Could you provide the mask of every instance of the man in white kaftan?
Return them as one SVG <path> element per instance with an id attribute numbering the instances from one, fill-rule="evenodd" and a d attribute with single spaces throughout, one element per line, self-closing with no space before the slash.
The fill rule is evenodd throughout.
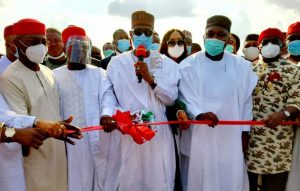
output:
<path id="1" fill-rule="evenodd" d="M 76 36 L 76 32 L 73 31 L 75 27 L 64 29 L 73 32 L 69 39 L 66 47 L 68 59 L 68 65 L 55 69 L 54 74 L 55 79 L 58 84 L 61 103 L 61 113 L 63 120 L 71 115 L 75 118 L 72 123 L 73 124 L 80 127 L 97 126 L 100 124 L 100 117 L 105 115 L 112 116 L 116 102 L 111 83 L 106 76 L 106 72 L 102 69 L 93 66 L 89 64 L 90 60 L 90 56 L 87 52 L 91 49 L 90 42 L 85 36 Z M 76 142 L 76 146 L 67 145 L 68 167 L 68 191 L 102 191 L 107 161 L 108 148 L 110 135 L 102 131 L 92 131 L 84 133 L 84 137 L 80 140 Z M 83 46 L 77 50 L 76 46 Z M 82 57 L 73 56 L 76 55 L 82 55 Z"/>
<path id="2" fill-rule="evenodd" d="M 105 184 L 105 191 L 154 191 L 173 191 L 175 176 L 175 158 L 174 143 L 170 126 L 166 125 L 162 125 L 154 127 L 157 131 L 153 139 L 140 145 L 134 142 L 130 136 L 124 135 L 117 131 L 113 132 L 110 148 Z M 177 98 L 178 94 L 178 90 L 177 85 L 180 77 L 178 65 L 166 56 L 160 55 L 157 51 L 147 51 L 147 55 L 143 62 L 137 62 L 138 58 L 135 56 L 136 50 L 126 52 L 118 56 L 112 57 L 107 70 L 108 76 L 112 83 L 116 97 L 122 110 L 134 113 L 138 111 L 144 110 L 153 112 L 156 121 L 168 121 L 165 115 L 166 105 L 172 105 Z M 154 19 L 153 15 L 143 11 L 138 11 L 132 14 L 132 29 L 140 29 L 131 33 L 133 40 L 134 46 L 137 47 L 142 44 L 148 50 L 152 42 Z M 139 83 L 135 72 L 141 72 L 142 78 L 141 84 Z"/>
<path id="3" fill-rule="evenodd" d="M 229 54 L 224 52 L 225 43 L 227 42 L 231 23 L 227 17 L 221 16 L 215 16 L 208 19 L 204 40 L 206 51 L 194 54 L 179 64 L 182 78 L 179 87 L 179 99 L 186 103 L 187 111 L 192 119 L 201 120 L 212 120 L 215 126 L 218 120 L 252 120 L 252 93 L 257 81 L 257 77 L 253 71 L 249 62 L 240 57 Z M 192 135 L 187 190 L 192 191 L 245 191 L 249 189 L 248 185 L 248 181 L 242 148 L 242 131 L 249 131 L 249 127 L 243 126 L 225 126 L 219 125 L 214 128 L 209 127 L 206 125 L 192 125 Z M 182 141 L 181 144 L 186 144 Z"/>

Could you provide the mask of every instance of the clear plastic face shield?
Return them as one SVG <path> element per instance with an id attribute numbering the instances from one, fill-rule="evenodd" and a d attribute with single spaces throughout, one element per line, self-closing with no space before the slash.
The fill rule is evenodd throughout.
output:
<path id="1" fill-rule="evenodd" d="M 81 36 L 76 35 L 72 36 L 68 39 L 66 47 L 66 53 L 68 57 L 69 62 L 83 65 L 90 64 L 91 60 L 91 54 L 92 46 L 91 41 L 88 37 L 84 36 Z"/>

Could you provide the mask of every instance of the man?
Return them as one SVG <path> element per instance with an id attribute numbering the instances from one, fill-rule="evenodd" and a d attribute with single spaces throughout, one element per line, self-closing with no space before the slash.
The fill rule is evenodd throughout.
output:
<path id="1" fill-rule="evenodd" d="M 281 50 L 283 43 L 283 34 L 279 29 L 273 28 L 269 28 L 261 32 L 258 41 L 260 50 L 262 57 L 254 66 L 254 70 L 260 78 L 253 94 L 254 105 L 253 114 L 255 120 L 264 120 L 266 126 L 252 126 L 250 133 L 249 147 L 247 155 L 247 161 L 249 174 L 250 186 L 251 191 L 257 190 L 257 179 L 258 175 L 262 175 L 262 189 L 265 191 L 280 191 L 285 190 L 286 183 L 291 164 L 292 144 L 294 135 L 292 126 L 281 126 L 280 123 L 285 120 L 290 120 L 299 112 L 300 106 L 300 99 L 299 95 L 300 91 L 300 75 L 299 68 L 281 57 Z"/>
<path id="2" fill-rule="evenodd" d="M 48 28 L 46 31 L 47 43 L 48 47 L 48 51 L 47 56 L 43 64 L 52 70 L 66 64 L 67 60 L 66 56 L 64 52 L 64 46 L 61 32 L 54 28 Z"/>
<path id="3" fill-rule="evenodd" d="M 107 74 L 113 85 L 115 94 L 121 109 L 138 115 L 143 111 L 153 113 L 156 121 L 166 121 L 165 111 L 166 105 L 172 105 L 177 97 L 177 86 L 180 76 L 177 64 L 157 51 L 148 51 L 153 41 L 154 19 L 153 15 L 144 11 L 138 11 L 131 14 L 132 30 L 130 34 L 132 40 L 135 48 L 142 45 L 147 49 L 147 54 L 143 61 L 138 61 L 136 54 L 136 50 L 126 52 L 118 56 L 113 57 L 108 65 Z M 155 126 L 156 134 L 152 140 L 141 145 L 136 144 L 131 137 L 124 135 L 117 131 L 113 132 L 112 140 L 110 146 L 105 184 L 105 190 L 109 191 L 124 190 L 137 190 L 150 191 L 157 190 L 172 191 L 174 187 L 175 171 L 175 160 L 174 143 L 171 130 L 167 124 L 160 126 Z M 141 81 L 139 84 L 137 76 L 141 76 Z"/>
<path id="4" fill-rule="evenodd" d="M 300 134 L 299 125 L 297 129 L 296 128 L 296 132 L 295 139 L 293 148 L 292 161 L 291 169 L 290 171 L 286 188 L 286 191 L 296 191 L 299 189 L 300 185 L 299 178 L 300 180 L 300 168 L 299 170 L 300 162 Z M 300 22 L 295 22 L 288 27 L 287 36 L 287 45 L 289 54 L 287 58 L 287 60 L 291 61 L 292 63 L 297 64 L 297 62 L 299 67 L 300 57 L 300 51 L 299 47 L 300 43 Z M 299 115 L 298 117 L 298 122 L 299 120 Z"/>
<path id="5" fill-rule="evenodd" d="M 0 121 L 4 123 L 3 127 L 1 123 L 0 132 L 0 178 L 1 190 L 18 191 L 25 191 L 26 187 L 23 166 L 23 158 L 21 150 L 21 145 L 32 147 L 38 149 L 40 145 L 42 145 L 43 141 L 49 137 L 61 139 L 65 139 L 66 129 L 76 130 L 77 133 L 79 130 L 67 124 L 68 123 L 42 120 L 38 119 L 34 117 L 23 115 L 18 115 L 13 112 L 9 110 L 8 106 L 1 93 L 0 96 Z M 75 138 L 80 138 L 80 136 L 74 136 L 75 134 L 72 136 Z M 68 122 L 72 122 L 70 118 Z"/>
<path id="6" fill-rule="evenodd" d="M 251 34 L 247 35 L 244 43 L 243 50 L 244 58 L 249 61 L 253 63 L 259 59 L 259 55 L 258 40 L 259 35 L 257 34 Z"/>
<path id="7" fill-rule="evenodd" d="M 287 60 L 291 61 L 292 63 L 297 64 L 300 62 L 300 22 L 296 22 L 292 24 L 288 27 L 287 35 L 287 39 L 286 44 L 287 42 L 288 53 Z"/>
<path id="8" fill-rule="evenodd" d="M 191 54 L 193 54 L 202 50 L 201 46 L 197 43 L 192 43 L 192 50 Z"/>
<path id="9" fill-rule="evenodd" d="M 96 46 L 92 46 L 91 55 L 91 64 L 95 66 L 100 67 L 102 58 L 101 54 L 101 50 L 97 47 Z"/>
<path id="10" fill-rule="evenodd" d="M 51 70 L 41 64 L 47 52 L 46 41 L 46 30 L 44 24 L 34 19 L 22 19 L 13 25 L 13 32 L 16 36 L 14 41 L 19 53 L 19 58 L 7 68 L 0 80 L 0 89 L 4 96 L 11 110 L 18 114 L 35 116 L 38 118 L 57 121 L 61 120 L 60 113 L 58 91 Z M 24 166 L 27 190 L 60 191 L 67 191 L 67 168 L 65 148 L 64 142 L 48 138 L 38 150 L 34 150 L 25 148 L 24 153 L 29 156 L 24 157 Z"/>
<path id="11" fill-rule="evenodd" d="M 233 54 L 237 54 L 238 51 L 240 46 L 240 40 L 238 36 L 233 33 L 230 33 L 230 38 L 227 45 L 226 44 L 225 51 L 226 51 Z"/>
<path id="12" fill-rule="evenodd" d="M 183 31 L 183 32 L 185 36 L 186 43 L 188 52 L 188 55 L 191 55 L 192 49 L 192 42 L 193 44 L 192 37 L 192 33 L 190 31 L 184 30 Z"/>
<path id="13" fill-rule="evenodd" d="M 68 65 L 54 70 L 55 79 L 58 83 L 61 100 L 62 119 L 71 115 L 75 117 L 73 124 L 83 127 L 99 125 L 101 120 L 101 125 L 105 127 L 109 130 L 108 127 L 112 128 L 116 127 L 116 122 L 110 117 L 113 113 L 116 102 L 111 84 L 104 70 L 90 65 L 90 61 L 91 43 L 87 36 L 76 35 L 76 31 L 71 33 L 66 45 L 66 52 L 68 59 Z M 67 145 L 68 165 L 68 191 L 93 191 L 103 190 L 103 184 L 105 172 L 109 141 L 109 136 L 103 132 L 92 131 L 84 134 L 84 138 L 78 142 L 75 147 Z"/>
<path id="14" fill-rule="evenodd" d="M 14 26 L 10 25 L 6 27 L 5 26 L 4 32 L 4 36 L 6 52 L 6 55 L 2 56 L 1 55 L 0 62 L 0 76 L 8 66 L 17 59 L 17 51 L 13 41 L 15 37 L 13 34 L 13 27 Z"/>
<path id="15" fill-rule="evenodd" d="M 120 54 L 129 50 L 132 50 L 132 46 L 130 40 L 130 38 L 126 31 L 122 29 L 117 29 L 113 34 L 113 43 L 112 43 L 115 48 L 116 51 L 114 52 L 112 52 L 112 54 L 101 61 L 101 67 L 106 70 L 109 63 L 112 57 Z M 109 51 L 113 49 L 110 49 L 106 51 Z M 104 51 L 104 46 L 103 49 Z"/>
<path id="16" fill-rule="evenodd" d="M 231 21 L 226 16 L 216 15 L 209 18 L 207 21 L 204 38 L 205 52 L 196 53 L 180 63 L 181 73 L 182 78 L 179 85 L 179 98 L 186 104 L 188 113 L 191 119 L 200 120 L 211 120 L 210 126 L 214 126 L 218 124 L 218 119 L 225 120 L 252 120 L 252 99 L 251 95 L 257 81 L 257 77 L 252 70 L 250 62 L 240 57 L 224 52 L 224 49 L 229 40 Z M 212 129 L 206 125 L 192 125 L 192 133 L 189 168 L 187 190 L 192 191 L 196 190 L 201 191 L 246 191 L 247 187 L 246 172 L 242 147 L 242 131 L 249 131 L 249 127 L 241 126 L 225 126 L 219 125 Z M 188 144 L 186 141 L 180 144 Z"/>

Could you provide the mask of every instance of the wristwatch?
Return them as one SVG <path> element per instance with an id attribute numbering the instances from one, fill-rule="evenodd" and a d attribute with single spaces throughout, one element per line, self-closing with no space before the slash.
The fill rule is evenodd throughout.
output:
<path id="1" fill-rule="evenodd" d="M 12 139 L 15 134 L 16 133 L 15 128 L 6 128 L 5 133 L 5 141 L 8 142 L 8 143 L 14 141 Z"/>
<path id="2" fill-rule="evenodd" d="M 289 111 L 285 110 L 283 112 L 288 119 L 291 115 Z"/>

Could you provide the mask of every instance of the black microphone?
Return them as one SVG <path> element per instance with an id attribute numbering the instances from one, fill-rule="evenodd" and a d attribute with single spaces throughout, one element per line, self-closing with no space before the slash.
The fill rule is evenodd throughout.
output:
<path id="1" fill-rule="evenodd" d="M 146 57 L 147 53 L 147 51 L 145 47 L 146 46 L 141 45 L 137 47 L 136 52 L 136 56 L 138 57 L 138 61 L 141 62 L 143 62 L 145 57 Z M 136 69 L 136 75 L 138 79 L 138 83 L 141 83 L 142 79 L 142 75 L 139 72 L 137 68 Z"/>

